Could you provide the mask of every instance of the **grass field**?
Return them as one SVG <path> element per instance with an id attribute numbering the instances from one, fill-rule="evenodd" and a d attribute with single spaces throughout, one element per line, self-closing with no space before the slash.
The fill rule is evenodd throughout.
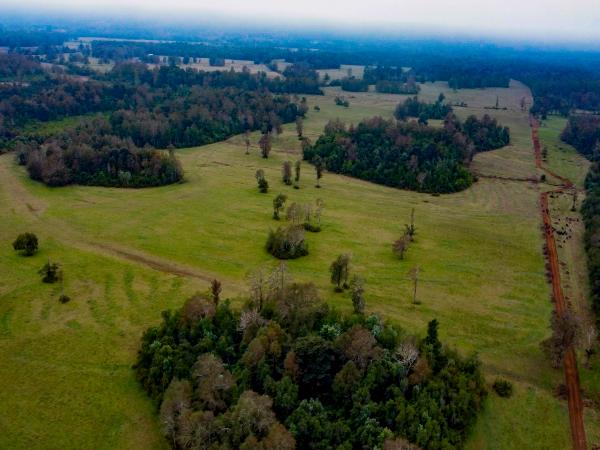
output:
<path id="1" fill-rule="evenodd" d="M 469 107 L 456 109 L 459 115 L 490 113 L 511 127 L 513 139 L 509 148 L 478 155 L 473 165 L 481 180 L 464 192 L 440 197 L 397 190 L 327 173 L 316 190 L 313 168 L 303 163 L 300 190 L 290 189 L 279 180 L 282 161 L 299 159 L 299 144 L 291 124 L 275 140 L 271 159 L 260 159 L 255 133 L 251 155 L 245 155 L 241 138 L 178 152 L 187 176 L 184 184 L 144 190 L 131 190 L 73 186 L 52 190 L 29 180 L 8 154 L 0 157 L 0 209 L 3 219 L 0 243 L 0 382 L 11 389 L 0 389 L 0 448 L 161 448 L 155 410 L 135 382 L 131 367 L 142 330 L 160 321 L 160 310 L 177 307 L 194 291 L 206 289 L 212 276 L 223 280 L 224 295 L 237 300 L 246 290 L 244 278 L 250 268 L 276 263 L 263 249 L 268 230 L 278 224 L 271 219 L 272 197 L 283 191 L 291 201 L 313 203 L 318 198 L 324 199 L 323 232 L 309 235 L 310 255 L 288 264 L 296 280 L 315 280 L 324 298 L 345 311 L 352 306 L 347 294 L 334 294 L 328 279 L 328 265 L 342 251 L 353 255 L 353 270 L 367 279 L 367 310 L 381 314 L 415 332 L 423 333 L 428 320 L 439 319 L 443 339 L 463 352 L 479 353 L 489 382 L 501 375 L 515 382 L 515 395 L 506 401 L 491 393 L 467 447 L 471 449 L 570 448 L 566 403 L 554 397 L 553 391 L 563 374 L 550 368 L 538 345 L 549 334 L 548 323 L 552 306 L 544 273 L 537 184 L 492 178 L 496 176 L 523 178 L 536 176 L 526 114 L 517 105 L 528 90 L 515 81 L 509 89 L 466 90 L 454 92 L 442 83 L 424 85 L 421 97 L 433 100 L 442 90 L 451 101 L 465 101 Z M 390 116 L 402 96 L 365 93 L 348 95 L 350 108 L 337 107 L 332 99 L 340 90 L 328 87 L 325 96 L 308 98 L 311 109 L 305 124 L 305 134 L 314 140 L 326 122 L 335 116 L 351 123 L 372 115 Z M 66 293 L 73 298 L 66 306 L 58 303 L 59 288 L 42 285 L 35 271 L 49 258 L 64 264 Z M 414 207 L 418 238 L 402 262 L 391 254 L 391 242 L 399 236 Z M 41 239 L 41 252 L 30 259 L 13 254 L 10 244 L 19 231 L 34 231 Z M 408 271 L 416 265 L 423 269 L 418 295 L 421 305 L 412 305 Z M 259 168 L 264 169 L 272 190 L 266 195 L 258 193 L 254 173 Z M 483 110 L 495 103 L 496 95 L 508 110 Z M 597 437 L 599 426 L 590 415 L 588 431 Z"/>

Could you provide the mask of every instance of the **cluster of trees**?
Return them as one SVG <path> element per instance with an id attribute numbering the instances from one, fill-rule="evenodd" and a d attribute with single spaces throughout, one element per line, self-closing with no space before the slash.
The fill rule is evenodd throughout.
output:
<path id="1" fill-rule="evenodd" d="M 332 121 L 325 128 L 324 133 L 314 145 L 304 149 L 304 158 L 310 161 L 319 158 L 328 170 L 353 176 L 386 185 L 425 192 L 455 192 L 466 188 L 472 183 L 473 178 L 465 166 L 471 160 L 473 148 L 467 137 L 458 130 L 433 128 L 413 122 L 403 123 L 377 117 L 360 122 L 357 127 L 347 127 L 339 121 Z"/>
<path id="2" fill-rule="evenodd" d="M 202 71 L 190 67 L 184 68 L 173 65 L 164 65 L 151 69 L 144 63 L 127 61 L 116 64 L 113 70 L 107 74 L 107 79 L 135 84 L 146 84 L 153 87 L 167 87 L 175 88 L 182 86 L 234 87 L 252 91 L 262 89 L 266 89 L 274 93 L 289 93 L 322 95 L 322 92 L 319 87 L 318 76 L 317 72 L 305 64 L 291 64 L 283 72 L 284 77 L 270 78 L 264 73 L 253 74 L 248 70 L 237 72 L 232 70 L 220 71 Z"/>
<path id="3" fill-rule="evenodd" d="M 143 146 L 147 144 L 160 148 L 164 148 L 170 145 L 177 147 L 196 146 L 223 140 L 233 135 L 242 133 L 246 130 L 262 129 L 265 133 L 280 128 L 282 123 L 293 122 L 301 112 L 296 104 L 287 95 L 275 96 L 266 91 L 248 91 L 233 87 L 217 88 L 193 86 L 186 92 L 172 98 L 168 98 L 161 102 L 159 107 L 118 110 L 111 114 L 110 119 L 114 134 L 124 138 L 131 138 L 136 145 Z"/>
<path id="4" fill-rule="evenodd" d="M 495 120 L 487 116 L 480 120 L 472 116 L 463 125 L 454 115 L 450 114 L 445 117 L 442 129 L 415 122 L 398 122 L 377 117 L 365 120 L 348 128 L 338 120 L 329 122 L 314 145 L 306 146 L 303 150 L 304 159 L 322 164 L 329 170 L 386 185 L 423 192 L 442 193 L 454 192 L 467 188 L 474 180 L 467 168 L 475 151 L 489 150 L 508 144 L 510 137 L 508 128 L 499 126 Z"/>
<path id="5" fill-rule="evenodd" d="M 376 91 L 381 93 L 402 94 L 417 94 L 420 88 L 416 82 L 414 71 L 410 70 L 405 70 L 401 67 L 391 66 L 378 66 L 372 67 L 366 67 L 364 72 L 363 79 L 369 84 L 375 84 Z"/>
<path id="6" fill-rule="evenodd" d="M 510 131 L 509 127 L 499 125 L 496 119 L 484 113 L 482 120 L 473 115 L 469 116 L 462 125 L 462 132 L 473 142 L 476 151 L 486 151 L 503 147 L 510 143 Z"/>
<path id="7" fill-rule="evenodd" d="M 26 166 L 30 177 L 51 186 L 63 186 L 73 183 L 85 185 L 93 185 L 127 187 L 148 187 L 175 183 L 183 180 L 183 171 L 179 162 L 172 152 L 167 152 L 146 148 L 137 147 L 130 139 L 123 139 L 111 134 L 111 127 L 105 119 L 99 118 L 85 121 L 75 129 L 66 131 L 56 136 L 49 138 L 40 145 L 35 142 L 23 146 L 18 161 Z"/>
<path id="8" fill-rule="evenodd" d="M 317 232 L 321 232 L 321 220 L 324 207 L 324 202 L 317 198 L 314 209 L 311 204 L 301 204 L 294 202 L 289 205 L 286 210 L 286 219 L 289 224 L 284 227 L 279 227 L 276 231 L 270 230 L 267 240 L 266 247 L 268 252 L 279 259 L 294 259 L 308 254 L 308 245 L 305 239 L 305 235 L 304 231 Z M 287 200 L 287 196 L 283 194 L 278 194 L 273 201 L 273 218 L 280 221 L 280 213 L 284 208 Z"/>
<path id="9" fill-rule="evenodd" d="M 376 92 L 382 93 L 393 94 L 401 94 L 408 95 L 417 94 L 420 90 L 419 85 L 414 81 L 409 80 L 409 81 L 405 83 L 397 81 L 381 80 L 375 84 L 375 88 Z"/>
<path id="10" fill-rule="evenodd" d="M 369 88 L 369 84 L 366 80 L 352 76 L 350 77 L 346 77 L 340 80 L 340 85 L 342 90 L 352 92 L 367 92 Z"/>
<path id="11" fill-rule="evenodd" d="M 417 96 L 408 98 L 402 103 L 398 104 L 394 112 L 394 116 L 399 120 L 405 120 L 409 117 L 413 117 L 418 118 L 421 122 L 426 123 L 428 119 L 435 119 L 439 120 L 444 119 L 447 115 L 453 111 L 452 107 L 444 102 L 445 97 L 441 92 L 435 103 L 431 104 L 419 101 Z"/>
<path id="12" fill-rule="evenodd" d="M 308 243 L 306 242 L 304 228 L 301 224 L 293 224 L 283 227 L 279 227 L 274 231 L 270 229 L 266 244 L 266 250 L 278 259 L 295 259 L 308 254 Z"/>
<path id="13" fill-rule="evenodd" d="M 478 361 L 475 357 L 466 359 L 442 345 L 438 337 L 438 321 L 430 321 L 426 338 L 417 338 L 373 315 L 342 315 L 321 300 L 314 284 L 291 282 L 283 266 L 269 274 L 260 269 L 251 275 L 251 295 L 241 312 L 232 309 L 228 301 L 220 301 L 210 294 L 193 296 L 176 312 L 163 312 L 163 323 L 144 332 L 135 367 L 137 378 L 160 409 L 160 419 L 165 437 L 173 448 L 309 449 L 408 448 L 410 441 L 423 449 L 460 448 L 475 421 L 486 392 Z"/>
<path id="14" fill-rule="evenodd" d="M 310 203 L 301 204 L 294 202 L 289 205 L 286 210 L 286 220 L 295 225 L 302 225 L 305 230 L 313 232 L 319 232 L 321 229 L 321 220 L 325 204 L 321 198 L 316 199 L 314 208 Z M 287 201 L 287 196 L 283 194 L 278 194 L 273 201 L 273 216 L 274 220 L 280 220 L 280 214 L 283 210 Z"/>

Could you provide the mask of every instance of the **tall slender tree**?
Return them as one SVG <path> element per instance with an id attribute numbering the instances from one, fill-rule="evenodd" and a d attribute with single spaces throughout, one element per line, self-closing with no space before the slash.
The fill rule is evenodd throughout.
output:
<path id="1" fill-rule="evenodd" d="M 282 181 L 287 185 L 291 185 L 292 183 L 292 163 L 289 161 L 284 161 L 282 165 Z"/>
<path id="2" fill-rule="evenodd" d="M 249 154 L 250 142 L 250 130 L 246 129 L 245 133 L 244 134 L 244 140 L 246 152 L 246 156 L 247 155 Z"/>
<path id="3" fill-rule="evenodd" d="M 313 160 L 313 164 L 315 168 L 317 182 L 316 187 L 320 189 L 320 179 L 322 178 L 324 169 L 324 164 L 322 159 L 318 154 Z"/>
<path id="4" fill-rule="evenodd" d="M 269 132 L 262 134 L 260 141 L 259 140 L 259 145 L 261 149 L 261 153 L 262 157 L 266 159 L 268 158 L 272 148 L 272 141 L 271 134 Z"/>
<path id="5" fill-rule="evenodd" d="M 302 140 L 303 136 L 303 119 L 301 116 L 297 116 L 296 119 L 296 129 L 299 141 L 300 140 Z"/>

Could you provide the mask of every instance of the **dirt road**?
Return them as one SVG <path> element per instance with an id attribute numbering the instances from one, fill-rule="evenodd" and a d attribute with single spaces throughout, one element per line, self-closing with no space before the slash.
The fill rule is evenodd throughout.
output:
<path id="1" fill-rule="evenodd" d="M 559 261 L 552 225 L 548 201 L 548 197 L 551 192 L 562 192 L 573 188 L 573 183 L 566 178 L 558 175 L 543 166 L 541 154 L 541 147 L 538 134 L 539 122 L 534 118 L 530 118 L 533 145 L 535 154 L 536 166 L 547 174 L 561 181 L 562 186 L 553 191 L 541 193 L 540 203 L 551 275 L 553 296 L 555 303 L 555 308 L 558 315 L 563 315 L 566 311 L 567 307 L 561 285 Z M 577 450 L 587 450 L 586 436 L 583 420 L 583 407 L 575 350 L 571 347 L 567 352 L 563 362 L 565 377 L 565 384 L 567 391 L 568 406 L 573 448 Z"/>

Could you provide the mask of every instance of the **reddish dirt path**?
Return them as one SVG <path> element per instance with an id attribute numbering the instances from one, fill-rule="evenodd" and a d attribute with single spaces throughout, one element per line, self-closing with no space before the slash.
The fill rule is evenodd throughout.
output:
<path id="1" fill-rule="evenodd" d="M 575 350 L 571 347 L 565 355 L 563 365 L 564 365 L 565 381 L 567 392 L 569 415 L 573 446 L 574 450 L 587 450 L 585 430 L 583 420 L 583 407 Z M 549 192 L 542 192 L 540 200 L 546 243 L 551 275 L 553 295 L 555 302 L 555 308 L 558 315 L 563 315 L 567 308 L 562 290 L 558 255 L 552 225 L 548 201 Z M 534 118 L 530 118 L 530 124 L 537 168 L 562 181 L 563 186 L 551 192 L 562 192 L 573 187 L 573 183 L 566 178 L 558 175 L 542 166 L 541 149 L 538 133 L 539 122 Z"/>

